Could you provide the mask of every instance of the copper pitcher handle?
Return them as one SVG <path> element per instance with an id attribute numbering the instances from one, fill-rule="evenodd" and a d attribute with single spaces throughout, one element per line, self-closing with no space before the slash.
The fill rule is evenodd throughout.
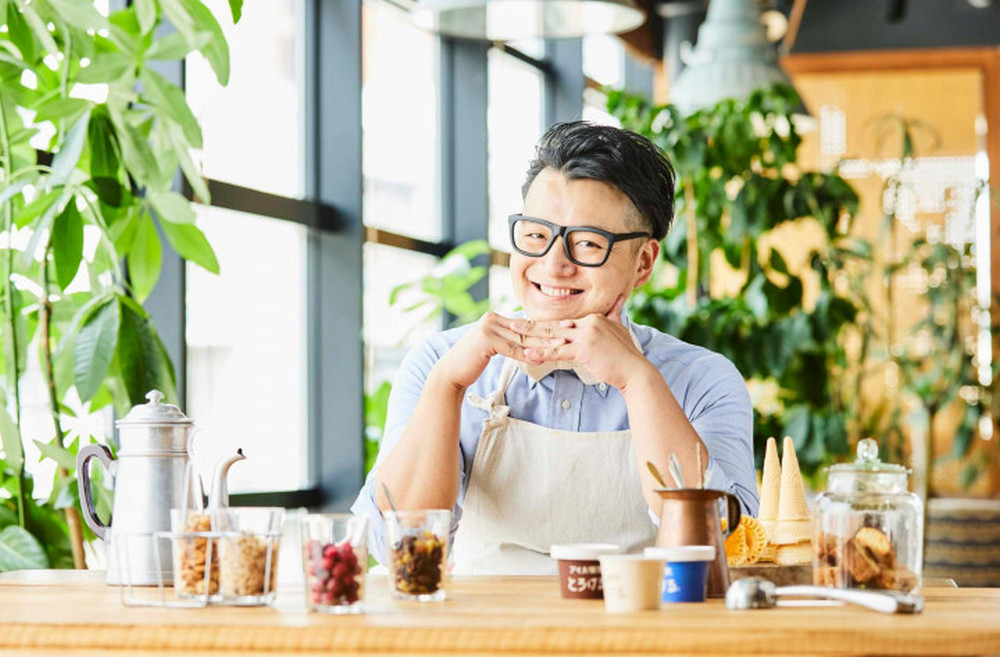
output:
<path id="1" fill-rule="evenodd" d="M 727 505 L 727 523 L 724 537 L 728 537 L 739 525 L 742 514 L 739 501 L 732 493 L 725 493 L 725 497 Z"/>

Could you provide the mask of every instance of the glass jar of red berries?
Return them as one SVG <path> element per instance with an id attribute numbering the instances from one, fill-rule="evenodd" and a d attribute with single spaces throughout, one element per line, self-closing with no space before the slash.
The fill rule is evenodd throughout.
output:
<path id="1" fill-rule="evenodd" d="M 305 517 L 301 525 L 307 603 L 311 610 L 337 614 L 362 613 L 363 607 L 365 573 L 368 559 L 366 543 L 367 527 L 367 517 L 342 514 L 310 514 Z"/>

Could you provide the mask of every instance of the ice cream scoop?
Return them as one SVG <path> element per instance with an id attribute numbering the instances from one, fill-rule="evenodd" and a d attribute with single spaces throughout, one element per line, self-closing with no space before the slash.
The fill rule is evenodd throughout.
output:
<path id="1" fill-rule="evenodd" d="M 777 597 L 809 597 L 847 602 L 885 613 L 898 613 L 909 614 L 920 613 L 923 608 L 924 600 L 922 596 L 894 591 L 869 591 L 831 588 L 816 586 L 793 586 L 777 587 L 767 579 L 755 577 L 748 577 L 733 581 L 726 593 L 726 607 L 732 610 L 755 609 L 769 609 L 777 606 Z"/>

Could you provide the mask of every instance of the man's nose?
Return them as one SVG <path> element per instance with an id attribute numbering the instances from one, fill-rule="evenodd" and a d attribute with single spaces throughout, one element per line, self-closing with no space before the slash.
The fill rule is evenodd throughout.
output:
<path id="1" fill-rule="evenodd" d="M 560 235 L 556 238 L 548 252 L 542 258 L 546 268 L 552 271 L 563 271 L 575 267 L 575 264 L 567 257 L 565 243 L 565 237 Z"/>

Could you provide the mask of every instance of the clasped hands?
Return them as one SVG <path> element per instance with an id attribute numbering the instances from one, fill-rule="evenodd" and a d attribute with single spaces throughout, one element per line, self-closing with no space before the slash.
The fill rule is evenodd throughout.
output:
<path id="1" fill-rule="evenodd" d="M 491 312 L 486 314 L 438 363 L 441 372 L 452 385 L 462 389 L 468 388 L 481 374 L 493 356 L 502 355 L 523 362 L 536 365 L 548 362 L 568 361 L 585 368 L 597 378 L 623 391 L 633 376 L 638 376 L 642 369 L 636 365 L 649 363 L 636 347 L 628 330 L 621 322 L 621 310 L 626 299 L 620 295 L 610 310 L 604 314 L 595 313 L 576 319 L 535 321 L 525 318 L 509 318 Z"/>

